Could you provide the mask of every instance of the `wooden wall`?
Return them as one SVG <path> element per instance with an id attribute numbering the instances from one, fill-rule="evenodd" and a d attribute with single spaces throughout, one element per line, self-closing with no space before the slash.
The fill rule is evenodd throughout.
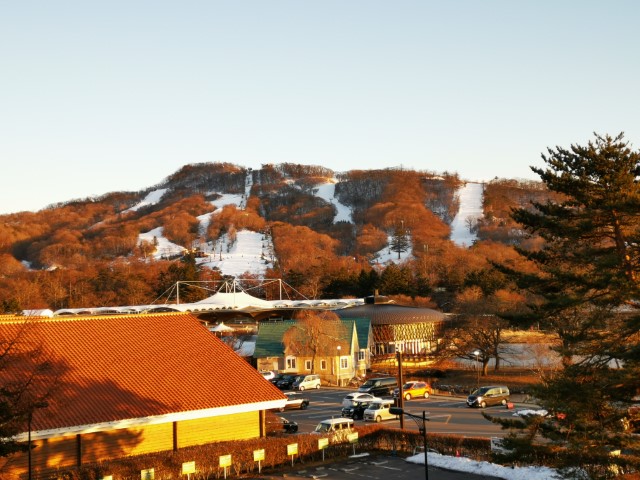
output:
<path id="1" fill-rule="evenodd" d="M 262 433 L 260 411 L 213 417 L 133 428 L 66 436 L 50 439 L 32 441 L 32 477 L 38 479 L 38 474 L 116 458 L 170 450 L 209 443 L 260 437 Z M 2 480 L 26 479 L 28 475 L 28 455 L 24 453 L 0 459 L 0 476 Z"/>

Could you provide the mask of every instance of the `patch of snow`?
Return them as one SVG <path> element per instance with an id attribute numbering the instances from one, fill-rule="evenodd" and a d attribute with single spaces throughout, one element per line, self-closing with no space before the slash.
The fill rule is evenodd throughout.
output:
<path id="1" fill-rule="evenodd" d="M 147 206 L 153 205 L 158 203 L 161 199 L 164 194 L 168 189 L 164 188 L 165 189 L 160 189 L 149 192 L 143 200 L 134 206 L 124 211 L 125 212 L 132 211 L 136 211 L 141 208 Z"/>
<path id="2" fill-rule="evenodd" d="M 482 206 L 484 185 L 480 183 L 468 182 L 458 190 L 457 194 L 459 201 L 459 209 L 457 214 L 451 224 L 451 240 L 457 245 L 463 247 L 470 247 L 477 238 L 477 234 L 469 229 L 469 222 L 472 227 L 476 225 L 477 220 L 483 216 L 483 204 Z"/>
<path id="3" fill-rule="evenodd" d="M 393 251 L 390 249 L 390 245 L 393 238 L 392 236 L 388 236 L 388 245 L 384 248 L 377 252 L 374 256 L 373 263 L 379 265 L 384 266 L 392 264 L 401 264 L 410 259 L 413 258 L 411 246 L 406 251 L 402 252 L 398 255 L 398 251 Z M 411 240 L 409 236 L 409 245 L 411 245 Z"/>
<path id="4" fill-rule="evenodd" d="M 145 241 L 152 243 L 156 243 L 157 247 L 153 255 L 155 259 L 171 258 L 177 256 L 183 255 L 186 249 L 181 246 L 171 242 L 165 237 L 163 235 L 163 227 L 158 227 L 145 233 L 139 234 L 138 243 Z"/>
<path id="5" fill-rule="evenodd" d="M 479 475 L 485 475 L 500 478 L 506 480 L 559 480 L 563 478 L 558 472 L 550 468 L 542 466 L 518 467 L 509 467 L 482 461 L 477 461 L 464 457 L 457 457 L 441 455 L 435 452 L 428 452 L 427 460 L 429 465 L 440 468 Z M 423 465 L 425 461 L 424 452 L 405 459 L 409 462 Z"/>
<path id="6" fill-rule="evenodd" d="M 224 206 L 234 204 L 240 209 L 244 209 L 246 204 L 245 195 L 243 194 L 219 194 L 222 196 L 209 202 L 218 209 L 222 209 Z M 210 193 L 215 193 L 214 191 Z"/>
<path id="7" fill-rule="evenodd" d="M 209 202 L 217 209 L 211 212 L 198 216 L 197 218 L 199 222 L 199 233 L 204 236 L 210 223 L 212 214 L 218 214 L 224 206 L 234 204 L 238 208 L 242 210 L 246 209 L 246 202 L 249 197 L 253 183 L 253 178 L 251 172 L 248 172 L 245 179 L 245 193 L 241 195 L 237 194 L 219 194 L 221 197 Z M 213 194 L 218 192 L 209 192 Z"/>
<path id="8" fill-rule="evenodd" d="M 337 213 L 333 221 L 336 223 L 342 221 L 352 223 L 352 213 L 351 208 L 341 203 L 335 196 L 335 187 L 336 179 L 333 179 L 327 183 L 315 185 L 315 189 L 317 190 L 316 195 L 336 207 Z"/>
<path id="9" fill-rule="evenodd" d="M 545 418 L 548 414 L 548 411 L 544 409 L 522 409 L 515 412 L 514 412 L 513 416 L 533 416 L 531 415 L 545 416 Z"/>
<path id="10" fill-rule="evenodd" d="M 230 243 L 227 234 L 216 242 L 207 244 L 204 250 L 204 257 L 196 259 L 197 263 L 204 267 L 219 269 L 222 274 L 237 277 L 247 272 L 257 275 L 264 276 L 267 269 L 273 266 L 273 249 L 270 238 L 261 233 L 243 230 L 236 233 L 236 242 Z"/>

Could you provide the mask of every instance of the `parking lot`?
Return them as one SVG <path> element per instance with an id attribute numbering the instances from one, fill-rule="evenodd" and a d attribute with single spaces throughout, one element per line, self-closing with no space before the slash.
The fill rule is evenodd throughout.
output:
<path id="1" fill-rule="evenodd" d="M 512 417 L 518 409 L 531 406 L 516 402 L 513 409 L 508 409 L 502 406 L 494 406 L 483 409 L 467 407 L 464 397 L 457 397 L 433 395 L 429 398 L 414 399 L 404 402 L 405 411 L 421 417 L 425 411 L 428 419 L 427 431 L 431 433 L 442 433 L 474 437 L 490 437 L 495 436 L 502 437 L 505 433 L 500 426 L 488 421 L 482 416 L 482 412 L 502 417 Z M 310 433 L 320 421 L 341 416 L 342 401 L 348 393 L 353 393 L 353 389 L 333 387 L 329 388 L 324 387 L 318 390 L 302 392 L 309 401 L 308 407 L 303 410 L 295 409 L 278 412 L 277 414 L 298 423 L 300 433 Z M 419 429 L 417 423 L 409 418 L 404 418 L 404 428 L 415 430 Z M 385 425 L 395 428 L 400 427 L 400 421 L 395 418 L 381 422 Z M 363 420 L 356 420 L 356 426 L 363 424 Z"/>
<path id="2" fill-rule="evenodd" d="M 424 465 L 407 462 L 403 457 L 390 455 L 368 455 L 364 454 L 324 465 L 306 465 L 302 464 L 285 469 L 278 473 L 253 477 L 256 480 L 279 480 L 285 478 L 289 480 L 317 479 L 334 480 L 357 480 L 361 479 L 376 480 L 411 480 L 422 479 L 426 477 Z M 477 475 L 464 472 L 458 472 L 429 467 L 428 474 L 430 480 L 494 480 L 497 478 L 484 475 Z"/>

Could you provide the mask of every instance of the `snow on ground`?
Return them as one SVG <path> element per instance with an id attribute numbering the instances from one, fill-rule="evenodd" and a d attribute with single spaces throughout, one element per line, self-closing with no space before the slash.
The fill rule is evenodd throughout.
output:
<path id="1" fill-rule="evenodd" d="M 210 242 L 201 246 L 205 256 L 197 259 L 198 263 L 205 267 L 221 269 L 222 274 L 236 276 L 248 272 L 263 276 L 267 268 L 272 267 L 274 259 L 273 248 L 270 239 L 257 232 L 242 231 L 237 233 L 237 240 L 231 246 L 227 237 L 222 238 L 215 242 Z M 451 240 L 460 246 L 470 246 L 477 237 L 469 231 L 467 218 L 476 219 L 482 216 L 482 200 L 483 184 L 468 182 L 458 192 L 460 208 L 452 224 Z M 252 184 L 252 176 L 248 173 L 244 194 L 220 194 L 219 198 L 210 202 L 215 207 L 214 211 L 199 216 L 200 232 L 205 234 L 212 215 L 221 210 L 225 205 L 234 204 L 240 209 L 245 208 Z M 162 235 L 162 226 L 139 235 L 139 241 L 157 242 L 158 247 L 154 255 L 156 259 L 181 255 L 186 249 L 169 241 Z M 337 214 L 333 222 L 344 221 L 351 222 L 351 209 L 338 201 L 335 197 L 335 178 L 326 183 L 317 185 L 317 195 L 336 207 Z M 413 257 L 410 249 L 399 254 L 387 246 L 375 254 L 374 263 L 378 265 L 400 264 Z M 148 194 L 144 200 L 129 210 L 133 210 L 156 203 L 160 200 L 166 189 L 158 189 Z M 389 245 L 392 237 L 389 237 Z"/>
<path id="2" fill-rule="evenodd" d="M 317 192 L 316 195 L 336 207 L 337 213 L 334 219 L 334 223 L 341 221 L 352 222 L 351 214 L 352 214 L 350 207 L 343 204 L 335 197 L 335 184 L 337 180 L 333 179 L 330 182 L 316 185 Z"/>
<path id="3" fill-rule="evenodd" d="M 163 227 L 158 227 L 145 233 L 139 234 L 139 242 L 146 241 L 157 244 L 157 248 L 153 255 L 155 259 L 168 258 L 184 254 L 185 248 L 169 241 L 166 237 L 163 236 Z"/>
<path id="4" fill-rule="evenodd" d="M 236 241 L 229 245 L 226 235 L 214 244 L 210 244 L 209 248 L 205 248 L 205 257 L 196 260 L 199 265 L 209 268 L 218 268 L 222 274 L 238 277 L 246 272 L 261 276 L 265 275 L 266 269 L 273 266 L 273 249 L 270 239 L 261 233 L 243 230 L 236 233 Z"/>
<path id="5" fill-rule="evenodd" d="M 164 188 L 165 189 L 160 189 L 149 192 L 143 200 L 134 206 L 124 211 L 124 212 L 131 211 L 136 211 L 140 208 L 158 203 L 164 194 L 168 189 Z"/>
<path id="6" fill-rule="evenodd" d="M 209 202 L 218 209 L 222 209 L 225 205 L 235 204 L 238 209 L 244 209 L 246 204 L 245 195 L 241 194 L 219 194 L 222 196 Z"/>
<path id="7" fill-rule="evenodd" d="M 442 455 L 434 452 L 429 452 L 427 460 L 430 466 L 462 472 L 472 473 L 478 475 L 486 475 L 506 480 L 550 480 L 563 478 L 556 471 L 547 467 L 540 466 L 534 467 L 508 467 L 481 461 L 477 461 L 463 457 L 455 457 Z M 425 459 L 423 453 L 405 459 L 409 462 L 419 464 L 424 464 Z"/>
<path id="8" fill-rule="evenodd" d="M 451 239 L 457 246 L 470 247 L 477 238 L 476 234 L 470 231 L 469 226 L 469 221 L 474 223 L 483 216 L 483 208 L 482 204 L 484 184 L 476 183 L 467 182 L 457 193 L 460 204 L 458 212 L 451 225 Z"/>
<path id="9" fill-rule="evenodd" d="M 384 266 L 391 264 L 402 264 L 407 260 L 413 257 L 410 247 L 407 251 L 401 252 L 399 256 L 397 251 L 392 251 L 389 246 L 391 242 L 393 237 L 389 235 L 388 240 L 388 246 L 379 251 L 375 254 L 374 263 Z"/>
<path id="10" fill-rule="evenodd" d="M 216 214 L 220 212 L 224 206 L 234 204 L 240 209 L 244 209 L 246 202 L 246 196 L 239 194 L 219 194 L 222 195 L 218 198 L 209 202 L 213 206 L 217 208 L 212 211 L 196 217 L 200 223 L 199 228 L 200 234 L 204 235 L 206 232 L 210 222 L 212 214 Z"/>

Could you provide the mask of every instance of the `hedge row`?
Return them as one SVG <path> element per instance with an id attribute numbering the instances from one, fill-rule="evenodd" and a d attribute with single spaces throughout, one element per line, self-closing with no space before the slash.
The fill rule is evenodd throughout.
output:
<path id="1" fill-rule="evenodd" d="M 243 478 L 258 473 L 258 463 L 254 462 L 253 451 L 264 449 L 265 455 L 260 467 L 263 474 L 290 468 L 292 464 L 292 457 L 287 454 L 287 446 L 296 442 L 298 454 L 293 457 L 293 462 L 298 468 L 301 463 L 322 463 L 323 453 L 318 447 L 318 434 L 296 434 L 229 442 L 215 443 L 185 448 L 175 452 L 171 451 L 124 458 L 56 472 L 50 475 L 34 475 L 34 480 L 99 480 L 110 474 L 114 480 L 140 480 L 142 470 L 154 469 L 155 480 L 184 479 L 181 473 L 182 463 L 195 461 L 196 473 L 189 476 L 193 480 L 209 480 L 223 478 L 225 471 L 220 466 L 220 456 L 231 455 L 231 465 L 226 472 L 226 478 Z M 355 449 L 356 453 L 369 452 L 382 452 L 411 454 L 418 449 L 422 453 L 423 437 L 418 432 L 386 428 L 380 425 L 369 425 L 356 428 L 358 439 Z M 486 438 L 468 438 L 450 435 L 428 434 L 428 448 L 446 455 L 459 455 L 484 460 L 490 459 L 490 441 Z M 329 444 L 324 451 L 324 462 L 347 457 L 355 452 L 353 443 Z"/>

